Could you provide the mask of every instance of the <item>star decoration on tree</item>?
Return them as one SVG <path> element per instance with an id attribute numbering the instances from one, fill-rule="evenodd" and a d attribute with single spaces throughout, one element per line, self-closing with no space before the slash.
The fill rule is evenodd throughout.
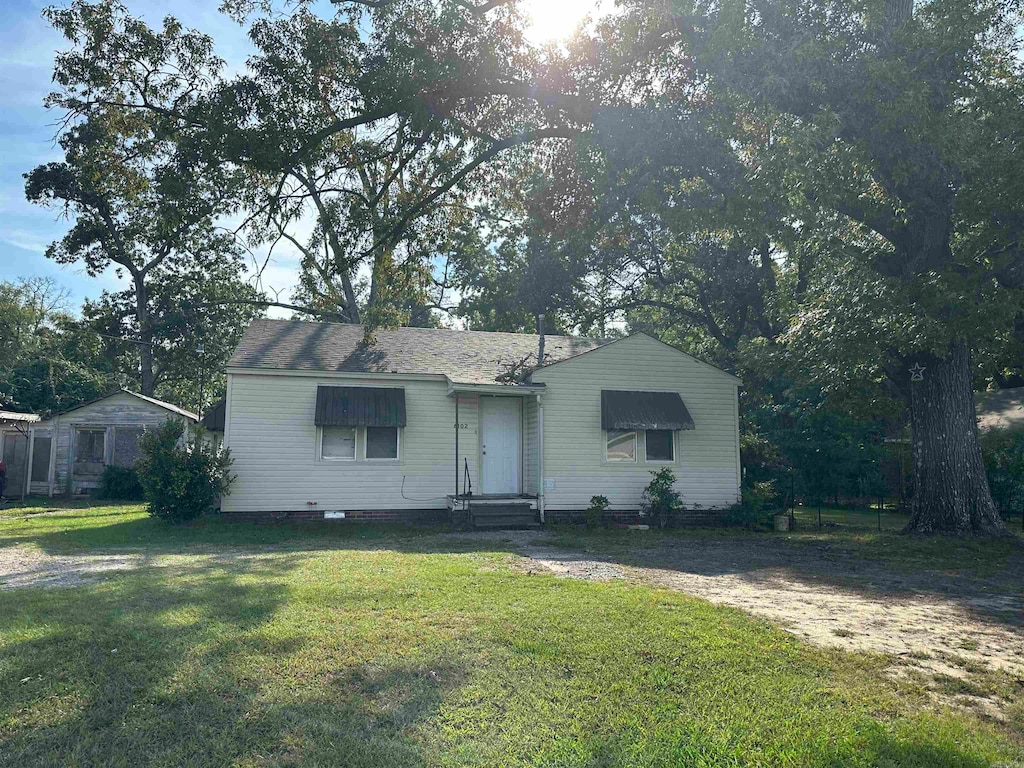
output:
<path id="1" fill-rule="evenodd" d="M 915 365 L 910 367 L 911 381 L 923 381 L 924 377 L 925 366 L 920 365 L 920 363 L 915 363 Z"/>

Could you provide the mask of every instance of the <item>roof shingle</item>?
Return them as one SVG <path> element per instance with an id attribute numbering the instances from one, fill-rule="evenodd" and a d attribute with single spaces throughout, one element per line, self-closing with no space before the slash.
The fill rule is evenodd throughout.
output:
<path id="1" fill-rule="evenodd" d="M 363 345 L 364 326 L 330 323 L 260 319 L 250 325 L 228 363 L 233 368 L 274 369 L 335 372 L 444 375 L 456 383 L 493 384 L 509 363 L 532 356 L 535 362 L 539 339 L 538 335 L 406 327 L 374 330 L 376 343 L 370 346 Z M 589 351 L 605 344 L 608 340 L 545 335 L 545 363 L 552 363 Z"/>

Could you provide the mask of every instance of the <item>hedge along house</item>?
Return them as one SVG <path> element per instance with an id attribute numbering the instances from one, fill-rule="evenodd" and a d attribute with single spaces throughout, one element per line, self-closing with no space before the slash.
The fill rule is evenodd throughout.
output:
<path id="1" fill-rule="evenodd" d="M 97 487 L 104 470 L 109 465 L 132 467 L 138 454 L 138 441 L 145 430 L 162 424 L 168 419 L 180 419 L 192 424 L 198 420 L 196 415 L 171 404 L 126 390 L 119 390 L 103 397 L 28 424 L 16 433 L 0 421 L 6 456 L 8 442 L 17 443 L 18 447 L 13 455 L 19 456 L 20 466 L 31 468 L 27 475 L 23 468 L 18 475 L 22 487 L 15 493 L 9 462 L 8 495 L 61 495 L 84 496 Z"/>
<path id="2" fill-rule="evenodd" d="M 566 337 L 417 328 L 377 329 L 374 343 L 366 345 L 362 326 L 258 319 L 250 326 L 228 364 L 223 438 L 233 457 L 236 480 L 222 506 L 224 513 L 289 514 L 303 517 L 405 519 L 442 516 L 447 509 L 478 524 L 516 524 L 563 518 L 588 507 L 594 494 L 607 496 L 615 513 L 635 515 L 653 470 L 668 466 L 675 472 L 679 491 L 689 509 L 722 509 L 739 501 L 738 379 L 642 333 L 610 341 Z M 525 377 L 514 375 L 540 355 L 544 364 Z"/>

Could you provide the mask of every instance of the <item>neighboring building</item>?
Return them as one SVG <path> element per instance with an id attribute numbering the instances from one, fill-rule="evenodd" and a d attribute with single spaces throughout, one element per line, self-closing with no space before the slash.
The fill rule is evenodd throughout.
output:
<path id="1" fill-rule="evenodd" d="M 138 453 L 138 441 L 145 429 L 163 424 L 168 418 L 197 422 L 197 416 L 174 405 L 127 390 L 120 390 L 96 400 L 88 402 L 41 420 L 37 415 L 34 421 L 19 426 L 9 425 L 0 416 L 0 435 L 3 439 L 5 461 L 8 465 L 8 498 L 29 494 L 82 496 L 96 488 L 106 465 L 133 466 Z M 18 470 L 17 485 L 11 473 L 12 463 L 7 460 L 8 447 L 17 462 Z M 27 478 L 24 467 L 32 467 Z"/>
<path id="2" fill-rule="evenodd" d="M 0 456 L 7 468 L 7 479 L 5 497 L 22 497 L 26 489 L 26 476 L 28 467 L 29 435 L 32 428 L 40 419 L 39 415 L 0 410 Z"/>
<path id="3" fill-rule="evenodd" d="M 976 393 L 976 411 L 980 431 L 999 430 L 1019 430 L 1024 429 L 1024 387 L 1019 387 Z"/>
<path id="4" fill-rule="evenodd" d="M 226 409 L 226 400 L 222 399 L 215 402 L 202 416 L 200 420 L 201 425 L 207 432 L 208 438 L 212 447 L 219 448 L 223 443 L 223 438 Z"/>
<path id="5" fill-rule="evenodd" d="M 738 378 L 642 333 L 613 341 L 544 336 L 544 364 L 519 383 L 502 384 L 509 371 L 536 360 L 541 337 L 534 335 L 413 328 L 375 329 L 375 343 L 366 346 L 362 326 L 258 319 L 250 326 L 228 364 L 224 440 L 233 455 L 235 482 L 221 509 L 238 513 L 287 513 L 312 517 L 416 518 L 449 509 L 482 519 L 487 508 L 503 521 L 560 518 L 588 507 L 594 495 L 608 496 L 613 511 L 635 514 L 652 471 L 667 466 L 675 472 L 684 502 L 690 509 L 722 509 L 739 501 Z"/>

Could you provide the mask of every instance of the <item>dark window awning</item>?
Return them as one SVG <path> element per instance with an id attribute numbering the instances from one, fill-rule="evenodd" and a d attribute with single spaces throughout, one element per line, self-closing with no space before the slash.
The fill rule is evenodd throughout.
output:
<path id="1" fill-rule="evenodd" d="M 405 389 L 393 388 L 350 387 L 319 386 L 317 392 L 315 419 L 315 426 L 367 426 L 404 427 L 406 423 Z"/>
<path id="2" fill-rule="evenodd" d="M 692 418 L 678 393 L 672 392 L 624 391 L 601 390 L 601 412 L 602 430 L 637 430 L 641 429 L 692 430 L 695 426 Z"/>

